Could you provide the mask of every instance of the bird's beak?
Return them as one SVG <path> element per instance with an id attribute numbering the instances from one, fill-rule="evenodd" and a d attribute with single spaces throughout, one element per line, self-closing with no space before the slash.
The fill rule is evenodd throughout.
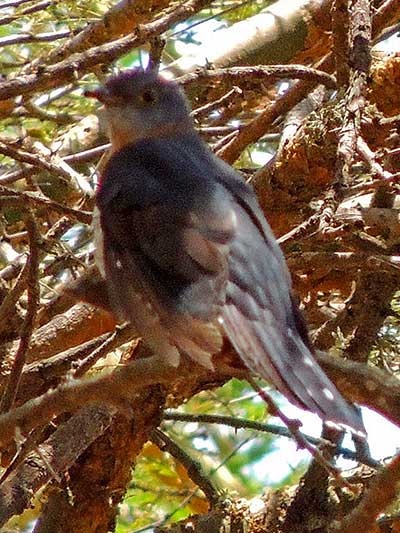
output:
<path id="1" fill-rule="evenodd" d="M 110 105 L 112 104 L 114 100 L 107 89 L 104 87 L 99 87 L 99 88 L 92 90 L 88 90 L 84 91 L 84 96 L 94 98 L 105 105 Z"/>

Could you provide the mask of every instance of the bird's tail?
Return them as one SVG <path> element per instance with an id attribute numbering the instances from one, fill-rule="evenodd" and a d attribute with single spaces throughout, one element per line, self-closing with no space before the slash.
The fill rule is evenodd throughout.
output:
<path id="1" fill-rule="evenodd" d="M 267 380 L 292 402 L 317 414 L 325 421 L 330 421 L 348 428 L 355 433 L 365 435 L 365 429 L 360 416 L 354 407 L 347 403 L 319 366 L 307 345 L 299 333 L 297 327 L 286 327 L 284 332 L 280 329 L 280 334 L 272 335 L 270 327 L 267 335 L 264 320 L 257 321 L 248 319 L 233 305 L 225 305 L 223 313 L 223 323 L 226 333 L 245 365 L 261 377 Z"/>

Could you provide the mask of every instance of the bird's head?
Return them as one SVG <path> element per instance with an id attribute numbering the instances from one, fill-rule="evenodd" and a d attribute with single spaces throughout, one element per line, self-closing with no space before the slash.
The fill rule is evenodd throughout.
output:
<path id="1" fill-rule="evenodd" d="M 144 71 L 140 69 L 131 69 L 112 77 L 102 86 L 94 90 L 85 92 L 86 96 L 93 97 L 105 105 L 105 116 L 114 151 L 126 145 L 142 139 L 159 137 L 191 128 L 190 109 L 188 102 L 183 92 L 175 82 L 164 79 L 153 71 Z"/>

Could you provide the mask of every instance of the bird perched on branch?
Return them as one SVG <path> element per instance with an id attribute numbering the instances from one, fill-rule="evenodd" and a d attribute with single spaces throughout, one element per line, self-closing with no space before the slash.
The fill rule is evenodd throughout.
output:
<path id="1" fill-rule="evenodd" d="M 225 333 L 248 369 L 270 382 L 292 402 L 317 414 L 323 419 L 346 425 L 356 431 L 363 432 L 363 425 L 355 409 L 346 402 L 318 365 L 313 357 L 304 321 L 292 296 L 291 281 L 282 253 L 261 210 L 254 193 L 238 172 L 215 156 L 195 131 L 186 97 L 176 83 L 162 78 L 156 72 L 133 69 L 110 78 L 104 86 L 86 93 L 103 103 L 112 145 L 111 154 L 102 172 L 96 198 L 98 220 L 101 231 L 96 234 L 97 262 L 107 284 L 111 303 L 124 319 L 131 321 L 156 354 L 167 358 L 171 365 L 178 366 L 182 351 L 203 366 L 212 367 L 211 356 L 219 351 Z"/>

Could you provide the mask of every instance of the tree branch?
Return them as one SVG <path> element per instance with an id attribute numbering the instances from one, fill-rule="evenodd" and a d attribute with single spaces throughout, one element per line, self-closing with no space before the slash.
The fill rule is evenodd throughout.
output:
<path id="1" fill-rule="evenodd" d="M 26 215 L 26 227 L 29 237 L 30 253 L 27 261 L 28 267 L 27 278 L 26 276 L 28 297 L 26 313 L 21 331 L 19 344 L 5 390 L 1 398 L 0 409 L 1 413 L 7 412 L 13 404 L 17 395 L 29 345 L 35 323 L 35 320 L 40 298 L 39 282 L 38 278 L 39 270 L 39 247 L 40 234 L 35 220 L 31 212 Z"/>
<path id="2" fill-rule="evenodd" d="M 220 501 L 220 495 L 209 479 L 202 470 L 200 464 L 193 459 L 165 433 L 158 429 L 157 429 L 152 432 L 151 438 L 152 442 L 158 446 L 161 450 L 170 454 L 185 468 L 190 479 L 203 491 L 209 502 L 211 507 L 213 507 Z"/>
<path id="3" fill-rule="evenodd" d="M 398 484 L 400 480 L 400 456 L 396 456 L 390 463 L 377 474 L 368 490 L 357 507 L 338 525 L 331 528 L 329 533 L 357 533 L 362 531 L 367 532 L 371 531 L 379 514 L 393 502 L 398 493 Z"/>
<path id="4" fill-rule="evenodd" d="M 38 68 L 36 72 L 26 74 L 0 84 L 0 101 L 19 95 L 30 94 L 35 91 L 43 91 L 73 82 L 98 64 L 109 63 L 167 30 L 173 25 L 185 19 L 207 6 L 212 0 L 188 0 L 161 18 L 142 26 L 133 33 L 115 41 L 94 47 L 84 52 L 75 54 L 69 58 L 57 63 Z"/>
<path id="5" fill-rule="evenodd" d="M 0 487 L 0 526 L 4 525 L 12 516 L 22 513 L 28 506 L 34 494 L 57 474 L 61 476 L 73 465 L 78 457 L 86 450 L 88 446 L 108 428 L 116 411 L 112 406 L 88 406 L 82 408 L 79 412 L 58 427 L 54 433 L 43 443 L 39 445 L 38 449 L 31 452 L 22 463 Z"/>
<path id="6" fill-rule="evenodd" d="M 192 414 L 167 411 L 163 416 L 163 420 L 169 420 L 187 422 L 194 422 L 204 424 L 220 424 L 229 426 L 238 429 L 249 429 L 292 439 L 293 435 L 287 427 L 273 424 L 269 424 L 241 418 L 236 416 L 232 416 L 207 414 Z M 376 467 L 379 463 L 371 459 L 364 458 L 360 459 L 355 452 L 346 448 L 340 447 L 335 448 L 335 455 L 340 455 L 347 459 L 354 460 L 373 467 Z M 304 438 L 314 446 L 329 446 L 333 445 L 329 441 L 322 438 L 317 438 L 303 433 Z"/>

